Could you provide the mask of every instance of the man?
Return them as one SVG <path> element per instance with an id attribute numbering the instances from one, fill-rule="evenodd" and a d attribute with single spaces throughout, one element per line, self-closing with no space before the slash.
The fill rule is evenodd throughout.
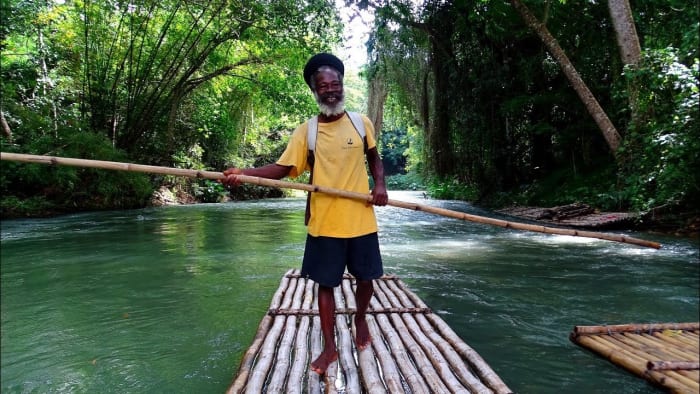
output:
<path id="1" fill-rule="evenodd" d="M 311 57 L 304 69 L 304 78 L 315 97 L 319 108 L 315 148 L 310 150 L 307 134 L 310 121 L 300 125 L 294 132 L 285 151 L 276 163 L 261 167 L 244 169 L 232 168 L 226 170 L 224 184 L 231 186 L 239 184 L 236 178 L 238 174 L 276 179 L 288 176 L 297 177 L 307 169 L 311 170 L 312 184 L 363 193 L 370 193 L 365 161 L 365 156 L 374 181 L 371 204 L 383 206 L 388 202 L 382 162 L 377 151 L 373 126 L 365 116 L 361 117 L 366 133 L 364 139 L 344 109 L 343 63 L 332 54 L 322 53 Z M 324 346 L 322 353 L 309 367 L 318 374 L 324 374 L 329 365 L 339 357 L 334 338 L 335 316 L 335 304 L 333 288 L 340 285 L 346 267 L 357 281 L 356 296 L 357 312 L 354 317 L 357 349 L 363 350 L 370 344 L 371 339 L 365 316 L 373 291 L 372 281 L 384 274 L 378 245 L 377 226 L 373 206 L 363 201 L 348 199 L 313 192 L 307 207 L 308 232 L 301 274 L 318 283 L 318 303 Z"/>

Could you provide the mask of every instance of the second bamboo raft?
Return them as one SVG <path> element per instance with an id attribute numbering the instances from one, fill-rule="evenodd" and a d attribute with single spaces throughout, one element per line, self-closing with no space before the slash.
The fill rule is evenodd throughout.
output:
<path id="1" fill-rule="evenodd" d="M 386 276 L 374 282 L 375 292 L 370 304 L 367 319 L 372 337 L 372 345 L 359 353 L 354 344 L 352 317 L 355 310 L 353 278 L 346 274 L 341 286 L 335 289 L 336 311 L 336 336 L 340 359 L 331 365 L 323 378 L 308 369 L 309 363 L 321 353 L 320 319 L 315 299 L 315 283 L 300 276 L 297 270 L 290 270 L 283 278 L 272 300 L 268 313 L 261 322 L 252 344 L 243 357 L 241 365 L 227 393 L 299 393 L 303 392 L 392 393 L 429 393 L 433 392 L 470 393 L 512 393 L 507 386 L 475 351 L 460 339 L 448 325 L 434 313 L 396 277 Z"/>
<path id="2" fill-rule="evenodd" d="M 662 323 L 660 324 L 633 324 L 602 326 L 576 326 L 570 335 L 571 341 L 594 352 L 633 373 L 669 390 L 674 393 L 700 393 L 700 323 Z"/>

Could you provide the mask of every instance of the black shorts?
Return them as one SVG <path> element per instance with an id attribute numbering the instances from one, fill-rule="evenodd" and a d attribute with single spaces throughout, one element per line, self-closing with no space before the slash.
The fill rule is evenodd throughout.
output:
<path id="1" fill-rule="evenodd" d="M 328 287 L 336 287 L 340 285 L 346 266 L 349 273 L 353 275 L 357 280 L 372 280 L 383 276 L 383 269 L 378 240 L 377 232 L 353 238 L 314 237 L 307 234 L 307 238 L 301 273 L 302 277 L 310 278 L 320 285 Z"/>

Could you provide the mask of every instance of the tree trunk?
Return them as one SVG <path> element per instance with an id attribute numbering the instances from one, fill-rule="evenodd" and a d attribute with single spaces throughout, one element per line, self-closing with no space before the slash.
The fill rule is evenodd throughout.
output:
<path id="1" fill-rule="evenodd" d="M 629 0 L 608 0 L 608 6 L 609 10 L 615 32 L 621 58 L 625 66 L 629 67 L 635 70 L 638 68 L 641 57 L 641 49 L 639 39 L 637 34 Z M 636 81 L 633 79 L 629 81 L 627 88 L 629 96 L 629 106 L 631 113 L 632 125 L 639 123 L 639 113 L 638 106 L 639 88 Z"/>
<path id="2" fill-rule="evenodd" d="M 4 112 L 0 110 L 0 122 L 2 129 L 3 133 L 7 138 L 9 143 L 12 143 L 13 139 L 12 133 L 11 129 L 4 116 Z"/>
<path id="3" fill-rule="evenodd" d="M 372 122 L 375 130 L 375 137 L 378 141 L 381 132 L 383 116 L 384 106 L 387 98 L 388 92 L 386 88 L 385 77 L 383 73 L 375 73 L 373 77 L 369 82 L 369 89 L 367 109 L 367 115 Z"/>
<path id="4" fill-rule="evenodd" d="M 524 4 L 519 0 L 511 0 L 511 4 L 519 13 L 529 27 L 536 32 L 550 53 L 557 61 L 560 65 L 564 73 L 581 99 L 589 113 L 594 119 L 602 133 L 611 151 L 615 153 L 619 147 L 621 138 L 615 127 L 578 73 L 573 65 L 555 39 L 549 32 L 543 24 L 539 22 Z"/>
<path id="5" fill-rule="evenodd" d="M 620 51 L 621 57 L 625 65 L 631 65 L 636 67 L 639 64 L 641 56 L 641 49 L 633 18 L 629 0 L 608 0 L 608 6 Z"/>
<path id="6" fill-rule="evenodd" d="M 58 137 L 58 116 L 56 103 L 54 99 L 48 96 L 49 90 L 48 88 L 52 87 L 46 60 L 47 55 L 47 50 L 44 41 L 43 29 L 40 25 L 37 29 L 37 43 L 39 56 L 39 60 L 41 72 L 41 81 L 40 85 L 42 89 L 42 95 L 49 103 L 50 101 L 52 125 L 55 139 Z"/>

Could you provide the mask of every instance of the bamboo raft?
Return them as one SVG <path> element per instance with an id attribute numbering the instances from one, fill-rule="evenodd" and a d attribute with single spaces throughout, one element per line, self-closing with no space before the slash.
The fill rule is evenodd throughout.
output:
<path id="1" fill-rule="evenodd" d="M 598 212 L 586 205 L 582 204 L 571 204 L 569 205 L 549 208 L 533 207 L 514 207 L 502 209 L 497 211 L 499 213 L 524 219 L 544 223 L 577 228 L 585 228 L 608 229 L 631 224 L 634 220 L 639 218 L 639 214 L 624 212 Z"/>
<path id="2" fill-rule="evenodd" d="M 571 341 L 596 353 L 614 363 L 641 377 L 674 393 L 700 393 L 700 323 L 664 323 L 662 324 L 636 324 L 601 326 L 576 326 L 570 335 Z"/>
<path id="3" fill-rule="evenodd" d="M 512 392 L 478 354 L 458 337 L 448 325 L 428 308 L 424 302 L 408 289 L 402 281 L 393 276 L 385 276 L 374 282 L 375 292 L 367 313 L 367 320 L 372 338 L 371 346 L 362 351 L 356 350 L 352 328 L 352 315 L 355 310 L 354 279 L 346 274 L 340 287 L 335 288 L 336 312 L 336 339 L 339 352 L 339 360 L 331 364 L 324 375 L 320 376 L 309 369 L 309 364 L 322 352 L 320 320 L 315 299 L 315 285 L 311 280 L 300 277 L 298 270 L 289 270 L 282 279 L 279 287 L 272 299 L 268 313 L 261 321 L 252 344 L 244 355 L 236 375 L 227 393 L 280 393 L 320 392 L 333 393 L 508 393 Z"/>

